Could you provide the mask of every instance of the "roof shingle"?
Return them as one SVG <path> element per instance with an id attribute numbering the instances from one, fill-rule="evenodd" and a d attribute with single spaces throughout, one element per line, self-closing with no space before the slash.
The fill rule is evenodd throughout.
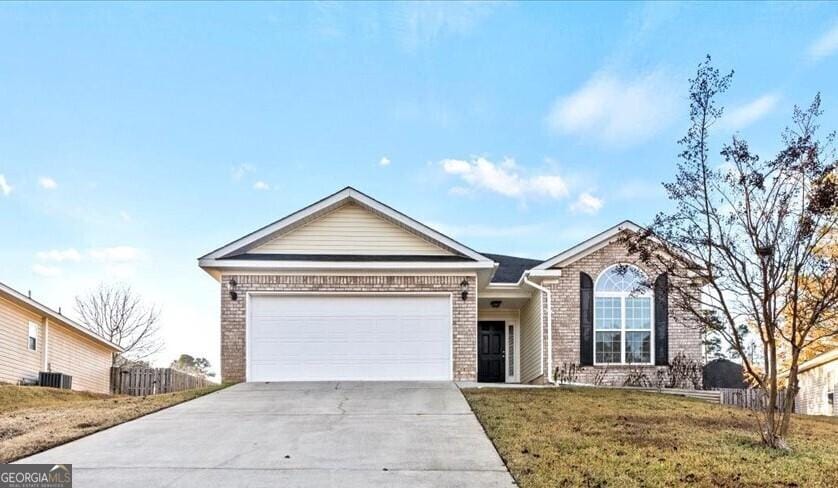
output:
<path id="1" fill-rule="evenodd" d="M 481 253 L 483 255 L 499 263 L 499 265 L 491 281 L 493 283 L 517 283 L 525 271 L 531 269 L 544 261 L 542 260 L 517 257 L 499 254 Z"/>

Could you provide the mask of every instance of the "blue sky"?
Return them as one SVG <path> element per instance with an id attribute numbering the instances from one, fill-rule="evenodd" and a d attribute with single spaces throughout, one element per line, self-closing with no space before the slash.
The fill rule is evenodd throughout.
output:
<path id="1" fill-rule="evenodd" d="M 687 79 L 708 52 L 720 69 L 737 71 L 731 89 L 722 99 L 728 113 L 714 134 L 719 143 L 738 132 L 769 158 L 794 104 L 807 104 L 818 91 L 823 92 L 823 128 L 838 129 L 838 5 L 826 3 L 732 4 L 481 4 L 167 4 L 3 4 L 0 13 L 0 280 L 70 314 L 73 296 L 101 282 L 124 281 L 161 308 L 166 349 L 157 360 L 165 363 L 183 352 L 218 360 L 218 285 L 195 265 L 197 256 L 349 184 L 479 250 L 545 258 L 621 220 L 645 222 L 667 204 L 659 185 L 673 174 L 679 139 L 687 127 Z"/>

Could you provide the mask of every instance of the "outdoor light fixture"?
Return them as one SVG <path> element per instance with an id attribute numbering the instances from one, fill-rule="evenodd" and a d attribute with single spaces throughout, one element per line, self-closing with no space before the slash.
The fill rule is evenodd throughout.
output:
<path id="1" fill-rule="evenodd" d="M 463 301 L 467 300 L 468 295 L 468 291 L 469 285 L 468 281 L 464 279 L 460 284 L 461 297 Z"/>
<path id="2" fill-rule="evenodd" d="M 501 300 L 495 300 L 490 302 L 490 306 L 493 308 L 499 308 L 502 302 Z"/>
<path id="3" fill-rule="evenodd" d="M 228 285 L 230 297 L 232 301 L 236 301 L 238 296 L 237 292 L 235 290 L 237 283 L 235 279 L 231 279 L 228 283 Z"/>

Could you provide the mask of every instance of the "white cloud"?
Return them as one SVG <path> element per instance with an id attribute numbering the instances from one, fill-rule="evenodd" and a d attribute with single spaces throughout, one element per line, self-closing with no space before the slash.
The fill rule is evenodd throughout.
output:
<path id="1" fill-rule="evenodd" d="M 39 186 L 43 189 L 52 190 L 57 188 L 58 186 L 57 182 L 53 179 L 49 177 L 41 177 L 38 181 Z"/>
<path id="2" fill-rule="evenodd" d="M 256 169 L 252 165 L 244 163 L 233 167 L 231 174 L 233 181 L 239 181 L 247 174 L 251 173 Z"/>
<path id="3" fill-rule="evenodd" d="M 391 160 L 385 156 L 383 156 L 379 161 L 379 165 L 385 167 L 390 165 L 391 164 Z"/>
<path id="4" fill-rule="evenodd" d="M 542 175 L 530 178 L 529 185 L 536 194 L 542 194 L 555 199 L 566 197 L 568 190 L 567 185 L 563 178 L 557 175 Z"/>
<path id="5" fill-rule="evenodd" d="M 679 98 L 675 83 L 661 71 L 655 71 L 629 79 L 622 79 L 613 74 L 605 72 L 597 73 L 575 92 L 558 98 L 554 103 L 547 117 L 547 122 L 551 130 L 557 134 L 578 136 L 615 145 L 625 145 L 642 142 L 649 139 L 664 129 L 676 118 Z"/>
<path id="6" fill-rule="evenodd" d="M 61 274 L 61 269 L 56 267 L 47 266 L 39 264 L 34 264 L 31 270 L 36 274 L 43 277 L 53 277 L 57 276 Z"/>
<path id="7" fill-rule="evenodd" d="M 442 161 L 443 168 L 446 173 L 453 174 L 465 174 L 470 172 L 472 168 L 471 164 L 467 161 L 463 160 L 447 159 Z"/>
<path id="8" fill-rule="evenodd" d="M 0 173 L 0 193 L 1 193 L 5 196 L 7 196 L 12 192 L 13 188 L 7 181 L 4 175 Z"/>
<path id="9" fill-rule="evenodd" d="M 131 216 L 128 212 L 124 211 L 120 211 L 119 215 L 122 221 L 126 223 L 130 223 L 132 221 L 132 217 Z"/>
<path id="10" fill-rule="evenodd" d="M 776 106 L 780 99 L 779 95 L 775 94 L 766 94 L 743 105 L 734 107 L 727 111 L 720 122 L 723 126 L 733 130 L 739 130 L 757 121 L 772 111 Z"/>
<path id="11" fill-rule="evenodd" d="M 261 181 L 256 181 L 252 187 L 256 190 L 260 190 L 262 191 L 271 189 L 269 184 L 265 182 L 260 180 Z"/>
<path id="12" fill-rule="evenodd" d="M 576 213 L 595 214 L 603 207 L 603 200 L 587 192 L 583 192 L 578 197 L 576 201 L 572 204 L 570 208 L 572 212 Z"/>
<path id="13" fill-rule="evenodd" d="M 72 248 L 62 250 L 56 249 L 45 251 L 36 252 L 36 256 L 39 260 L 46 261 L 60 262 L 71 261 L 77 262 L 81 261 L 82 256 L 76 249 Z"/>
<path id="14" fill-rule="evenodd" d="M 397 32 L 400 36 L 403 45 L 410 50 L 433 43 L 438 39 L 450 36 L 465 36 L 471 33 L 475 27 L 491 14 L 494 7 L 492 3 L 478 2 L 408 2 L 400 4 L 401 8 L 400 15 L 395 16 L 397 23 L 395 27 Z"/>
<path id="15" fill-rule="evenodd" d="M 831 28 L 809 46 L 808 52 L 809 56 L 812 60 L 817 61 L 838 52 L 838 21 Z"/>
<path id="16" fill-rule="evenodd" d="M 113 246 L 115 247 L 97 248 L 93 248 L 88 251 L 89 256 L 95 260 L 110 263 L 128 263 L 138 261 L 142 256 L 141 251 L 137 248 L 129 246 Z"/>
<path id="17" fill-rule="evenodd" d="M 563 177 L 554 174 L 527 176 L 523 168 L 517 165 L 514 159 L 506 158 L 498 164 L 482 157 L 478 157 L 470 161 L 453 159 L 446 159 L 439 162 L 444 172 L 458 176 L 474 190 L 479 189 L 486 190 L 512 198 L 545 197 L 557 199 L 568 195 L 568 187 Z M 464 193 L 466 189 L 460 189 L 458 193 Z"/>

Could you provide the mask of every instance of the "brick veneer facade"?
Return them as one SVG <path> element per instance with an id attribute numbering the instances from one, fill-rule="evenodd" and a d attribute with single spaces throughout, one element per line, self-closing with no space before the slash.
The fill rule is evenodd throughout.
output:
<path id="1" fill-rule="evenodd" d="M 246 380 L 246 340 L 245 336 L 246 306 L 246 293 L 251 291 L 302 292 L 412 293 L 434 293 L 445 292 L 453 294 L 453 376 L 456 381 L 475 381 L 477 376 L 476 365 L 477 350 L 476 335 L 477 319 L 476 276 L 456 275 L 434 275 L 416 276 L 394 275 L 348 275 L 336 276 L 314 275 L 231 275 L 221 276 L 221 374 L 224 382 L 240 382 Z M 460 296 L 460 284 L 464 279 L 468 280 L 470 293 L 464 302 Z M 230 297 L 228 284 L 231 279 L 236 279 L 238 299 L 234 301 Z"/>
<path id="2" fill-rule="evenodd" d="M 624 246 L 618 242 L 612 241 L 608 245 L 581 258 L 562 269 L 562 276 L 555 279 L 545 280 L 543 285 L 551 291 L 553 355 L 553 370 L 565 363 L 578 364 L 580 360 L 580 272 L 585 272 L 594 280 L 608 267 L 619 263 L 634 264 L 654 279 L 654 273 L 633 258 L 628 256 Z M 697 321 L 686 312 L 677 309 L 671 296 L 669 302 L 669 359 L 681 352 L 692 360 L 701 361 L 702 338 Z M 616 366 L 608 366 L 604 384 L 621 385 L 627 373 L 638 367 Z M 587 366 L 578 380 L 589 383 L 598 370 L 606 369 L 604 366 Z M 654 372 L 661 367 L 650 366 L 642 368 L 648 371 L 647 376 L 654 379 Z"/>

